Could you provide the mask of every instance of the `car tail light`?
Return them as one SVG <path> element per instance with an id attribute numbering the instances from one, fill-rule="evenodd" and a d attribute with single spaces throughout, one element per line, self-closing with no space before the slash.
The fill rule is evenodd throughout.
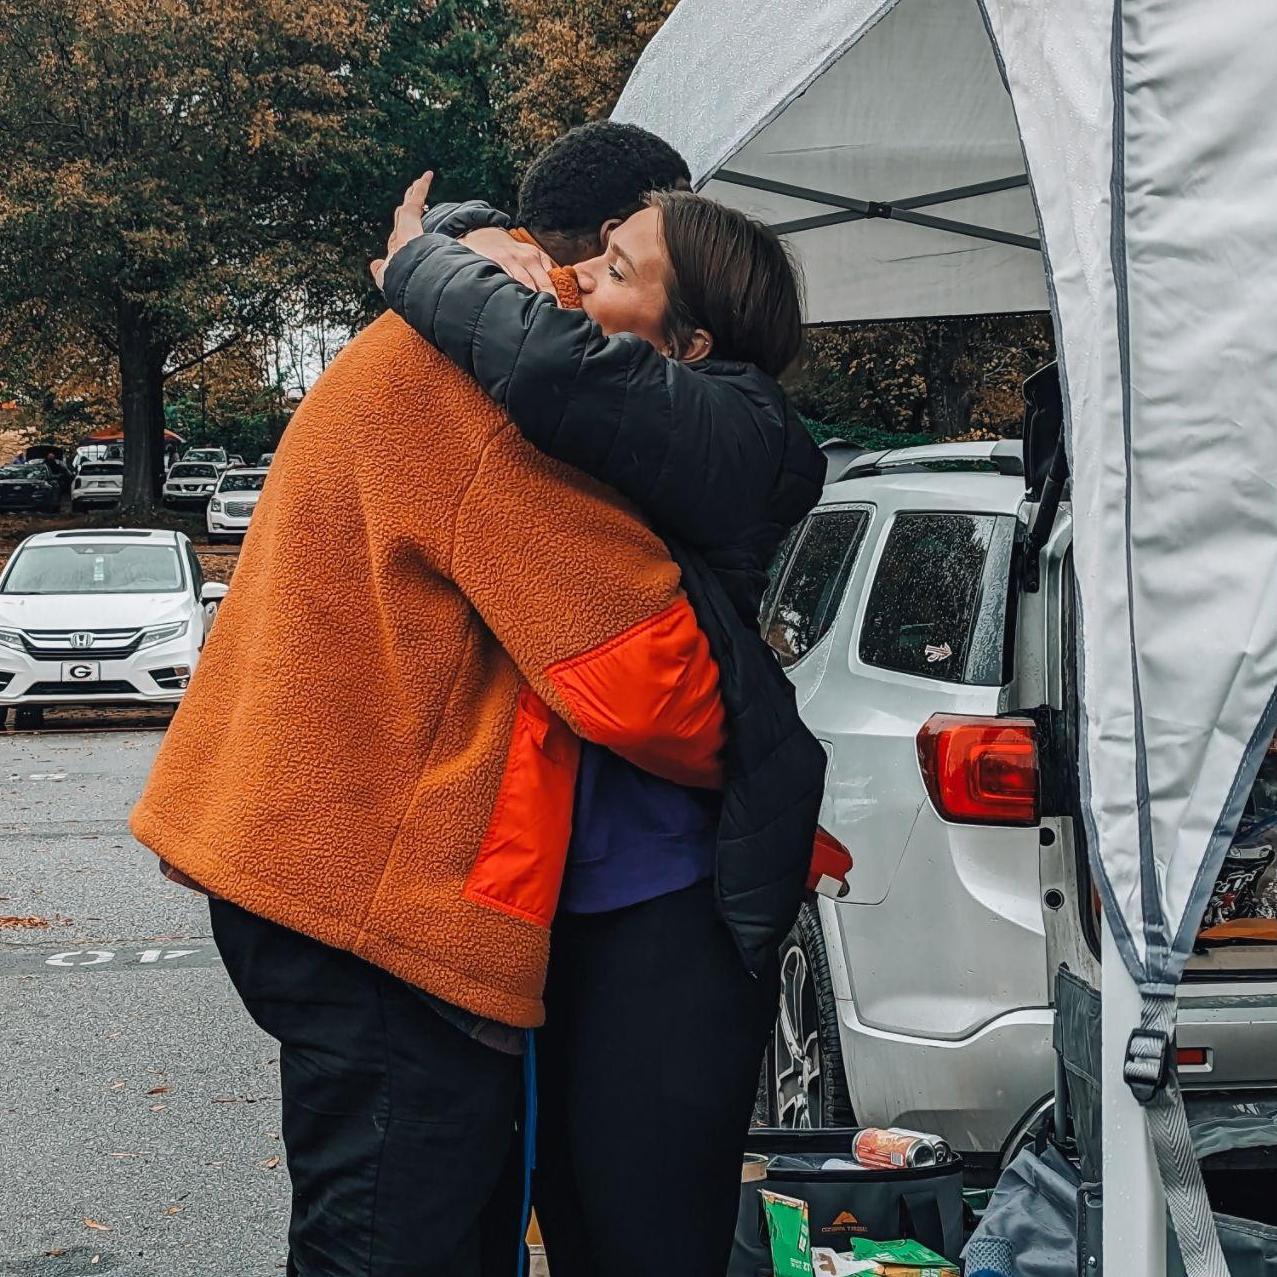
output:
<path id="1" fill-rule="evenodd" d="M 823 827 L 818 825 L 815 833 L 807 885 L 809 890 L 818 891 L 836 899 L 846 896 L 850 889 L 845 879 L 853 865 L 853 857 L 844 845 L 832 834 Z M 823 883 L 829 883 L 828 887 L 822 890 Z"/>
<path id="2" fill-rule="evenodd" d="M 921 769 L 932 802 L 943 819 L 955 823 L 1030 826 L 1039 822 L 1039 773 L 1035 723 L 1030 719 L 969 717 L 941 714 L 934 716 L 920 729 L 917 740 Z"/>
<path id="3" fill-rule="evenodd" d="M 1179 1047 L 1176 1053 L 1177 1065 L 1182 1068 L 1207 1068 L 1209 1061 L 1208 1048 L 1202 1047 L 1191 1048 Z"/>

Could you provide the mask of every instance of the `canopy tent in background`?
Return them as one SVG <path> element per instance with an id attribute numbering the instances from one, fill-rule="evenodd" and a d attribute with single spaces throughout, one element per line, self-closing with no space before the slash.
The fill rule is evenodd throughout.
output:
<path id="1" fill-rule="evenodd" d="M 683 0 L 641 58 L 615 116 L 659 131 L 687 155 L 699 187 L 780 227 L 799 251 L 809 286 L 809 318 L 815 322 L 1034 309 L 1050 294 L 1069 429 L 1083 711 L 1083 808 L 1107 923 L 1140 994 L 1148 1033 L 1133 1042 L 1128 1074 L 1136 1079 L 1173 1021 L 1174 993 L 1212 885 L 1277 715 L 1277 3 L 1243 0 Z M 1173 1115 L 1159 1100 L 1148 1108 L 1171 1203 L 1191 1272 L 1225 1272 L 1213 1237 L 1184 1237 L 1205 1212 L 1171 1153 Z M 1129 1253 L 1111 1271 L 1146 1272 Z"/>
<path id="2" fill-rule="evenodd" d="M 85 439 L 86 444 L 102 444 L 121 443 L 124 439 L 124 432 L 122 427 L 107 427 L 94 432 Z M 184 444 L 185 440 L 183 436 L 167 428 L 164 431 L 164 443 Z"/>

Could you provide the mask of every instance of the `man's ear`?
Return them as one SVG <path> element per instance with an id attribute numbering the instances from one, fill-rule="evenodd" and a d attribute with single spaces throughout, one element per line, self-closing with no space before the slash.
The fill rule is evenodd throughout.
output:
<path id="1" fill-rule="evenodd" d="M 601 250 L 606 250 L 610 239 L 611 235 L 619 225 L 621 225 L 624 219 L 620 218 L 611 218 L 604 222 L 600 228 L 599 233 L 599 241 Z"/>
<path id="2" fill-rule="evenodd" d="M 712 351 L 713 345 L 712 334 L 698 327 L 679 354 L 679 360 L 683 362 L 692 363 L 708 357 Z"/>

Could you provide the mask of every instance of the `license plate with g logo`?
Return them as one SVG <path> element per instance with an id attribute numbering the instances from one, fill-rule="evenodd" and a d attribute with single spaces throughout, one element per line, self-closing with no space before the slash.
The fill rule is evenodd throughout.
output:
<path id="1" fill-rule="evenodd" d="M 98 682 L 101 678 L 100 669 L 101 663 L 96 661 L 74 661 L 61 664 L 61 678 L 63 682 L 82 682 L 87 683 Z"/>

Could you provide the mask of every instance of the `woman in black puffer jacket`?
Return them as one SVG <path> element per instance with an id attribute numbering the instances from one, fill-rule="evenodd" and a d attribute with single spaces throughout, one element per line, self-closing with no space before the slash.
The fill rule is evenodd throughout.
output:
<path id="1" fill-rule="evenodd" d="M 776 378 L 797 354 L 800 338 L 799 288 L 776 236 L 741 214 L 682 191 L 652 195 L 650 206 L 614 230 L 602 256 L 575 264 L 582 310 L 560 309 L 552 296 L 531 291 L 447 236 L 426 233 L 392 255 L 384 277 L 387 300 L 418 332 L 472 374 L 535 446 L 601 480 L 632 500 L 669 544 L 720 668 L 729 732 L 724 795 L 704 794 L 659 781 L 602 750 L 584 750 L 564 894 L 554 928 L 539 1072 L 542 1111 L 536 1201 L 555 1277 L 629 1272 L 706 1275 L 724 1270 L 734 1222 L 739 1164 L 763 1045 L 775 1012 L 776 947 L 793 920 L 806 881 L 825 756 L 798 720 L 791 689 L 757 635 L 756 620 L 768 567 L 782 538 L 819 498 L 824 459 L 789 409 Z M 649 1187 L 662 1193 L 660 1253 L 632 1253 L 635 1163 Z M 454 210 L 437 210 L 431 219 L 457 234 L 470 229 Z M 491 210 L 469 205 L 473 224 L 492 227 Z"/>

